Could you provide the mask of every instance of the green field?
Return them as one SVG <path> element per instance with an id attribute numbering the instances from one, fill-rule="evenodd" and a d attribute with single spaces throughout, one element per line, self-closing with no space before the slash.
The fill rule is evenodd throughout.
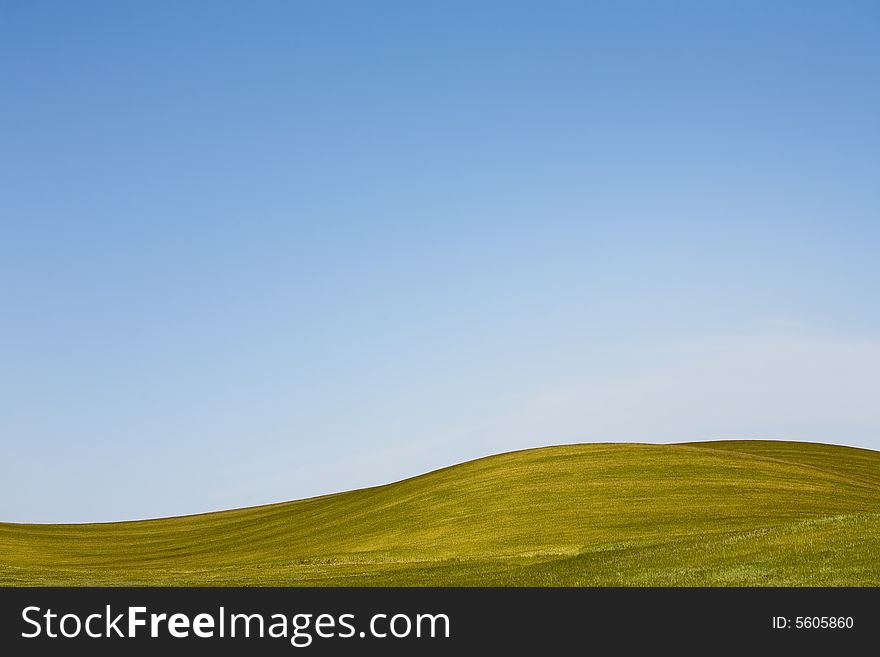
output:
<path id="1" fill-rule="evenodd" d="M 160 520 L 84 525 L 0 524 L 0 584 L 5 585 L 681 585 L 880 585 L 880 452 L 820 444 L 768 441 L 732 441 L 675 445 L 591 444 L 545 448 L 502 454 L 462 464 L 389 485 L 268 506 Z"/>

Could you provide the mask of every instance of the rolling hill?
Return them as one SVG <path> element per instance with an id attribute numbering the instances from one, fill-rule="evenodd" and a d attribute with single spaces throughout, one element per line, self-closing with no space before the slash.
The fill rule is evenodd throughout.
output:
<path id="1" fill-rule="evenodd" d="M 148 521 L 78 525 L 0 524 L 0 585 L 633 585 L 880 585 L 880 452 L 821 444 L 769 441 L 731 441 L 671 445 L 591 444 L 550 447 L 502 454 L 468 462 L 388 485 L 267 506 Z"/>

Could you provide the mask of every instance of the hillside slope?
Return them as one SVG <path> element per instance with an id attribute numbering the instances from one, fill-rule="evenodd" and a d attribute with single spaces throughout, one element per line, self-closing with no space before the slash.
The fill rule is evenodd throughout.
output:
<path id="1" fill-rule="evenodd" d="M 385 486 L 260 507 L 161 520 L 87 525 L 40 525 L 0 524 L 0 585 L 880 585 L 880 452 L 819 444 L 759 441 L 729 441 L 675 445 L 591 444 L 534 449 L 488 457 Z"/>

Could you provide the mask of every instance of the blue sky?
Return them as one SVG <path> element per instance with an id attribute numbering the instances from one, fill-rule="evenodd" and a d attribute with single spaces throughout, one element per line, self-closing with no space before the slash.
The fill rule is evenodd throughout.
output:
<path id="1" fill-rule="evenodd" d="M 880 264 L 880 6 L 873 2 L 236 2 L 0 2 L 0 365 L 1 520 L 82 521 L 161 516 L 277 501 L 389 481 L 488 453 L 561 442 L 767 438 L 821 440 L 880 449 Z"/>

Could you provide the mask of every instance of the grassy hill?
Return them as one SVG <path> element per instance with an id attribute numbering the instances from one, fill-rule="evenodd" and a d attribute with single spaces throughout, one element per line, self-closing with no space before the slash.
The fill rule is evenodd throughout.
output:
<path id="1" fill-rule="evenodd" d="M 509 453 L 476 460 L 389 485 L 268 506 L 160 520 L 86 525 L 40 525 L 0 524 L 0 585 L 880 585 L 880 452 L 819 444 L 758 441 L 732 441 L 675 445 L 597 444 L 553 447 Z"/>

